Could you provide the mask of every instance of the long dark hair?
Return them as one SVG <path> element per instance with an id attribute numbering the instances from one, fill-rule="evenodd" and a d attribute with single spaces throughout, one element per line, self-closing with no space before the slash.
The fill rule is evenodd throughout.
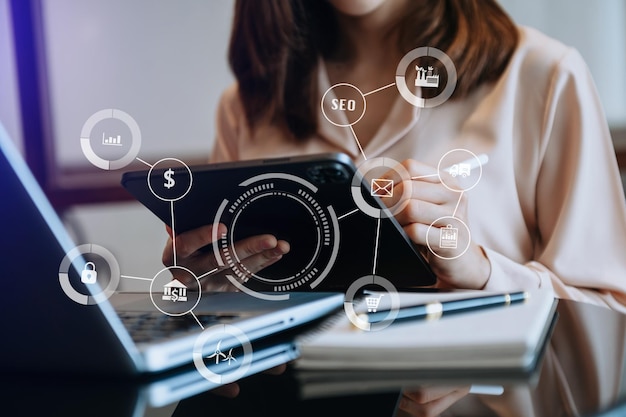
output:
<path id="1" fill-rule="evenodd" d="M 298 139 L 303 139 L 315 133 L 317 126 L 317 113 L 320 99 L 317 95 L 317 69 L 319 56 L 327 58 L 332 55 L 337 44 L 338 30 L 335 11 L 329 2 L 320 0 L 237 0 L 229 48 L 229 63 L 239 85 L 239 92 L 249 126 L 253 127 L 262 120 L 269 120 L 282 125 Z M 462 98 L 483 83 L 496 80 L 503 72 L 517 44 L 519 35 L 515 24 L 494 0 L 429 0 L 424 2 L 416 1 L 416 6 L 396 26 L 399 31 L 399 51 L 404 53 L 419 46 L 431 46 L 445 51 L 455 63 L 459 77 L 453 98 Z"/>

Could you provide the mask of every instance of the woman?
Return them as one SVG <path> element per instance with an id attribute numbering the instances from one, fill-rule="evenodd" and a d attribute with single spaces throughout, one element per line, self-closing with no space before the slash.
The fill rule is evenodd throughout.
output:
<path id="1" fill-rule="evenodd" d="M 217 118 L 217 137 L 211 158 L 212 162 L 334 151 L 346 152 L 359 165 L 366 158 L 385 157 L 400 161 L 414 180 L 400 184 L 411 188 L 410 202 L 395 216 L 413 241 L 426 248 L 429 228 L 435 220 L 453 214 L 472 231 L 466 253 L 450 260 L 425 251 L 442 287 L 506 291 L 542 288 L 550 289 L 559 297 L 594 303 L 626 312 L 626 264 L 622 255 L 626 242 L 626 209 L 609 130 L 590 75 L 579 53 L 534 30 L 516 26 L 493 0 L 342 0 L 310 1 L 302 0 L 261 2 L 241 0 L 237 2 L 229 55 L 237 82 L 222 95 Z M 452 98 L 437 107 L 417 107 L 404 100 L 393 85 L 399 61 L 409 52 L 420 46 L 436 47 L 452 58 L 459 77 Z M 480 184 L 464 193 L 449 189 L 435 174 L 442 155 L 456 148 L 489 155 L 489 164 L 483 167 Z M 360 121 L 348 127 L 337 126 L 324 118 L 320 110 L 321 95 L 337 83 L 350 83 L 367 94 L 367 110 Z M 289 249 L 288 244 L 266 235 L 242 243 L 248 250 L 250 266 L 259 268 L 279 260 Z M 192 264 L 210 261 L 197 256 L 196 250 L 210 241 L 209 228 L 178 236 L 179 257 Z M 445 408 L 468 391 L 461 390 L 433 396 L 405 392 L 407 410 L 424 401 Z M 164 262 L 172 258 L 166 247 Z"/>
<path id="2" fill-rule="evenodd" d="M 217 116 L 217 138 L 211 158 L 213 162 L 331 151 L 346 152 L 359 164 L 363 157 L 385 156 L 402 162 L 413 176 L 424 178 L 412 181 L 412 200 L 396 217 L 414 241 L 425 246 L 426 231 L 434 219 L 454 213 L 470 227 L 472 243 L 465 254 L 454 260 L 428 256 L 442 286 L 506 290 L 552 287 L 556 296 L 600 304 L 624 311 L 626 284 L 622 250 L 626 245 L 626 218 L 623 194 L 607 124 L 587 67 L 577 52 L 529 28 L 517 28 L 494 1 L 463 0 L 443 1 L 410 0 L 316 1 L 293 1 L 266 2 L 242 1 L 237 2 L 229 55 L 237 81 L 222 97 Z M 445 51 L 456 65 L 459 79 L 452 99 L 435 108 L 418 108 L 404 101 L 393 87 L 367 96 L 367 110 L 361 120 L 350 128 L 334 126 L 320 115 L 320 97 L 330 86 L 347 81 L 366 93 L 393 82 L 398 62 L 406 52 L 424 44 Z M 490 160 L 475 188 L 460 196 L 430 176 L 442 155 L 455 147 L 489 155 Z M 289 250 L 288 243 L 265 236 L 241 244 L 259 267 L 276 261 Z M 178 237 L 179 258 L 194 258 L 197 249 L 210 240 L 209 228 Z"/>

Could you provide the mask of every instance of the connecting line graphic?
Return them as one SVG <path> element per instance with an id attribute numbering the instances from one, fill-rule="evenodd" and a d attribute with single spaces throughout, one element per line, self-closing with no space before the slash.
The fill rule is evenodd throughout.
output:
<path id="1" fill-rule="evenodd" d="M 372 274 L 375 275 L 376 273 L 377 265 L 378 251 L 380 232 L 381 219 L 380 216 L 377 220 L 376 236 L 375 241 L 375 245 L 373 257 L 373 270 Z M 358 208 L 353 210 L 338 217 L 337 219 L 340 220 L 360 211 Z"/>
<path id="2" fill-rule="evenodd" d="M 154 166 L 152 165 L 138 157 L 136 157 L 137 160 L 142 163 L 146 165 L 151 168 Z"/>
<path id="3" fill-rule="evenodd" d="M 367 161 L 367 157 L 364 152 L 364 151 L 355 131 L 354 132 L 353 124 L 349 124 L 349 127 L 354 137 L 358 147 L 365 161 L 366 159 Z M 363 97 L 367 97 L 366 96 L 383 90 L 396 85 L 396 83 L 394 82 L 389 84 L 371 91 L 367 93 L 363 93 Z"/>
<path id="4" fill-rule="evenodd" d="M 357 208 L 353 210 L 338 217 L 337 220 L 340 220 L 353 214 L 359 211 L 359 209 Z"/>
<path id="5" fill-rule="evenodd" d="M 220 271 L 220 268 L 217 267 L 197 277 L 198 280 L 205 278 L 211 275 L 216 272 Z"/>
<path id="6" fill-rule="evenodd" d="M 464 191 L 461 191 L 459 195 L 459 198 L 456 204 L 454 211 L 452 215 L 452 217 L 456 217 L 456 213 L 462 198 Z"/>
<path id="7" fill-rule="evenodd" d="M 385 86 L 378 88 L 367 93 L 364 93 L 363 96 L 366 96 L 380 91 L 385 89 L 396 85 L 396 83 L 394 82 Z"/>
<path id="8" fill-rule="evenodd" d="M 177 258 L 176 243 L 176 239 L 174 219 L 174 201 L 170 201 L 171 224 L 172 236 L 172 240 L 173 262 L 173 266 L 177 266 Z M 135 159 L 151 168 L 155 167 L 151 164 L 138 157 Z M 141 279 L 145 278 L 130 277 L 126 277 L 128 278 Z"/>
<path id="9" fill-rule="evenodd" d="M 461 165 L 471 170 L 485 164 L 488 159 L 486 155 L 482 154 L 478 157 L 475 156 L 458 164 L 446 168 L 443 170 L 455 176 L 452 172 L 453 168 L 457 168 Z M 381 218 L 377 218 L 377 223 L 375 247 L 373 256 L 372 275 L 376 275 L 378 259 L 378 253 L 380 241 L 380 236 Z M 359 121 L 347 125 L 350 129 L 359 150 L 365 161 L 369 160 L 353 126 Z M 409 180 L 422 180 L 430 178 L 435 178 L 439 177 L 439 181 L 443 182 L 438 171 L 434 173 L 428 174 L 411 176 Z M 390 83 L 379 88 L 373 90 L 367 93 L 362 93 L 363 97 L 376 93 L 396 85 L 396 83 Z M 456 214 L 458 210 L 465 190 L 456 190 L 460 193 L 451 217 L 456 218 Z M 358 208 L 337 217 L 339 221 L 357 212 Z"/>
<path id="10" fill-rule="evenodd" d="M 176 237 L 175 231 L 174 218 L 174 203 L 173 199 L 170 203 L 171 222 L 172 238 L 173 263 L 173 266 L 177 266 L 177 260 L 176 241 L 175 237 Z M 151 168 L 155 167 L 151 164 L 138 157 L 135 159 Z"/>
<path id="11" fill-rule="evenodd" d="M 378 249 L 380 233 L 381 218 L 379 217 L 377 221 L 377 227 L 376 232 L 375 245 L 373 263 L 373 268 L 372 275 L 375 276 L 376 274 L 377 265 Z"/>
<path id="12" fill-rule="evenodd" d="M 151 281 L 154 279 L 149 278 L 133 276 L 125 275 L 120 275 L 121 278 L 138 280 L 147 281 Z M 198 318 L 194 313 L 192 309 L 189 312 L 193 317 L 200 327 L 204 330 L 204 327 Z M 215 268 L 215 269 L 206 273 L 199 277 L 199 279 L 208 275 L 216 271 L 219 268 Z"/>
<path id="13" fill-rule="evenodd" d="M 378 218 L 377 223 L 374 253 L 373 256 L 373 270 L 372 274 L 376 275 L 379 242 L 380 232 L 381 218 Z M 365 161 L 367 161 L 367 157 L 365 153 L 354 129 L 352 124 L 350 124 L 349 127 L 355 139 L 357 145 Z M 364 97 L 394 86 L 397 84 L 394 82 L 371 91 L 367 93 L 363 93 Z M 355 213 L 359 211 L 359 208 L 353 210 L 338 217 L 338 220 L 340 220 Z"/>
<path id="14" fill-rule="evenodd" d="M 171 201 L 170 204 L 171 222 L 172 238 L 173 262 L 173 266 L 177 266 L 177 257 L 175 233 L 174 220 L 174 201 Z M 151 164 L 138 157 L 135 159 L 151 168 L 155 167 Z"/>
<path id="15" fill-rule="evenodd" d="M 198 318 L 194 313 L 192 310 L 188 312 L 193 316 L 193 317 L 198 324 L 201 328 L 202 329 L 204 330 L 204 327 Z"/>
<path id="16" fill-rule="evenodd" d="M 349 125 L 349 127 L 354 137 L 358 147 L 365 161 L 367 158 L 364 152 L 360 142 L 352 125 Z"/>
<path id="17" fill-rule="evenodd" d="M 177 267 L 177 256 L 175 224 L 174 207 L 174 200 L 170 200 L 170 206 L 172 241 L 173 265 L 171 266 Z M 124 275 L 120 275 L 121 278 L 138 280 L 147 281 L 153 281 L 153 278 L 140 277 L 136 276 Z M 218 271 L 220 268 L 215 268 L 201 275 L 197 279 L 199 280 L 205 278 Z M 198 318 L 191 309 L 189 312 L 195 320 L 198 325 L 204 330 L 204 327 Z M 136 160 L 144 164 L 150 168 L 154 168 L 155 166 L 138 157 L 136 157 Z"/>
<path id="18" fill-rule="evenodd" d="M 173 266 L 177 266 L 177 260 L 176 239 L 175 227 L 174 212 L 174 201 L 171 201 L 170 204 L 171 222 L 172 240 L 173 262 Z"/>
<path id="19" fill-rule="evenodd" d="M 121 278 L 129 279 L 142 280 L 148 281 L 152 281 L 152 279 L 150 278 L 140 277 L 124 275 L 120 275 Z"/>
<path id="20" fill-rule="evenodd" d="M 147 281 L 151 281 L 154 279 L 149 278 L 133 276 L 125 275 L 120 275 L 121 278 L 138 280 Z M 194 313 L 192 309 L 189 312 L 193 317 L 202 330 L 204 330 L 204 327 L 198 318 Z M 199 279 L 208 275 L 216 271 L 219 268 L 215 268 L 215 269 L 204 274 L 197 279 Z"/>
<path id="21" fill-rule="evenodd" d="M 173 266 L 176 267 L 177 265 L 177 260 L 176 237 L 175 226 L 174 203 L 173 199 L 170 203 L 171 224 L 172 240 Z M 195 320 L 202 330 L 204 330 L 204 327 L 198 318 L 192 310 L 190 310 L 189 313 Z M 206 277 L 218 268 L 215 269 L 204 274 L 198 277 L 198 281 L 201 277 Z"/>
<path id="22" fill-rule="evenodd" d="M 436 174 L 432 174 L 417 176 L 411 177 L 411 180 L 417 180 L 425 178 L 435 177 L 439 175 L 438 173 L 434 173 Z"/>

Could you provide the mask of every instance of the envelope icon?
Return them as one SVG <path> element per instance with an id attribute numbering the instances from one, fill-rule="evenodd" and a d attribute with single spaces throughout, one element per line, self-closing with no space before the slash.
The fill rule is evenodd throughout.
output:
<path id="1" fill-rule="evenodd" d="M 371 195 L 381 197 L 393 197 L 393 184 L 394 184 L 393 180 L 385 179 L 371 179 Z"/>

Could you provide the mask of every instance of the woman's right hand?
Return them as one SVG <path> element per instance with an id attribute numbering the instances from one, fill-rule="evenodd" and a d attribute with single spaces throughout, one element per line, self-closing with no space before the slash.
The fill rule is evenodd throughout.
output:
<path id="1" fill-rule="evenodd" d="M 200 249 L 213 242 L 213 225 L 207 225 L 176 235 L 174 242 L 171 227 L 166 226 L 169 237 L 162 255 L 162 261 L 165 266 L 174 265 L 174 247 L 176 251 L 176 265 L 184 267 L 193 272 L 196 276 L 200 276 L 219 267 L 212 251 L 205 251 Z M 236 242 L 234 249 L 246 270 L 255 273 L 269 266 L 278 261 L 289 252 L 290 247 L 288 242 L 281 240 L 270 234 L 264 234 L 246 238 Z M 234 289 L 230 283 L 223 274 L 215 273 L 202 279 L 202 286 L 203 290 L 221 291 Z M 219 223 L 216 236 L 221 236 L 227 232 L 225 225 Z"/>

